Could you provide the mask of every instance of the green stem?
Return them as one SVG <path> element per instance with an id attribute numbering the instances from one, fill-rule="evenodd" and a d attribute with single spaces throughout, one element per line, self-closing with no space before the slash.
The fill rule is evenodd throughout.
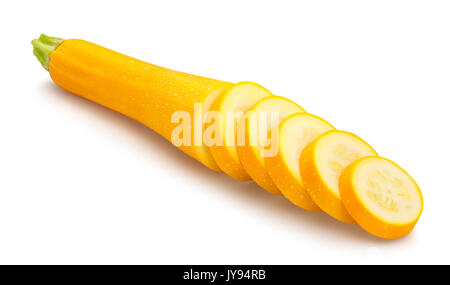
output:
<path id="1" fill-rule="evenodd" d="M 64 41 L 64 39 L 53 37 L 48 36 L 44 34 L 41 34 L 39 38 L 37 39 L 32 40 L 33 49 L 33 53 L 39 61 L 44 68 L 48 71 L 50 58 L 50 54 Z"/>

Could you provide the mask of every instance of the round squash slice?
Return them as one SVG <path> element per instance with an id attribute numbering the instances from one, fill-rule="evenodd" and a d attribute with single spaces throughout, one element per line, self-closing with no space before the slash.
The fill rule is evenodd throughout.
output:
<path id="1" fill-rule="evenodd" d="M 275 141 L 275 145 L 271 144 L 272 141 L 271 136 L 275 133 L 274 128 L 278 128 L 279 123 L 292 114 L 296 113 L 305 112 L 302 108 L 292 101 L 288 99 L 278 96 L 263 98 L 254 105 L 245 116 L 245 145 L 238 145 L 238 154 L 243 167 L 253 180 L 264 189 L 273 194 L 281 195 L 280 191 L 275 185 L 266 169 L 264 158 L 268 156 L 275 156 L 278 152 L 278 136 Z"/>
<path id="2" fill-rule="evenodd" d="M 347 223 L 355 223 L 354 219 L 350 215 L 345 208 L 341 200 L 339 189 L 339 179 L 342 172 L 348 165 L 362 157 L 369 156 L 376 156 L 377 154 L 371 146 L 355 135 L 344 131 L 332 130 L 321 135 L 305 148 L 300 159 L 300 173 L 306 190 L 314 202 L 326 213 L 340 221 Z"/>
<path id="3" fill-rule="evenodd" d="M 387 159 L 379 157 L 366 157 L 360 159 L 353 163 L 343 171 L 340 180 L 340 193 L 343 202 L 347 210 L 350 214 L 365 230 L 374 235 L 382 238 L 391 239 L 398 238 L 406 235 L 412 231 L 421 214 L 423 207 L 423 198 L 420 189 L 413 179 L 401 168 L 398 165 Z"/>
<path id="4" fill-rule="evenodd" d="M 275 184 L 285 197 L 294 204 L 304 209 L 317 212 L 322 211 L 313 201 L 305 189 L 300 173 L 299 163 L 301 154 L 305 147 L 321 134 L 334 129 L 334 127 L 326 121 L 316 116 L 304 113 L 299 113 L 290 116 L 281 123 L 279 129 L 279 151 L 277 155 L 272 157 L 266 157 L 265 162 L 266 168 L 270 176 Z"/>
<path id="5" fill-rule="evenodd" d="M 242 119 L 244 114 L 261 99 L 266 97 L 273 96 L 270 92 L 258 84 L 250 82 L 240 82 L 231 87 L 226 93 L 216 100 L 211 109 L 219 112 L 219 122 L 216 134 L 220 143 L 210 146 L 210 150 L 212 155 L 220 169 L 235 179 L 242 181 L 250 180 L 250 177 L 242 166 L 237 153 L 236 143 L 237 137 L 237 131 L 240 119 Z"/>

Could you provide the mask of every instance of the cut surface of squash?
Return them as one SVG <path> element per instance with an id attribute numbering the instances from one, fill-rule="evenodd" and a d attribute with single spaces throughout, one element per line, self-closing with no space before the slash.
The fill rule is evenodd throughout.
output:
<path id="1" fill-rule="evenodd" d="M 421 192 L 418 186 L 412 178 L 401 168 L 398 165 L 387 159 L 379 157 L 366 157 L 360 159 L 353 163 L 343 171 L 340 180 L 340 193 L 344 204 L 347 210 L 356 221 L 362 227 L 370 233 L 379 237 L 390 239 L 399 238 L 411 232 L 420 216 L 423 208 L 423 200 Z"/>
<path id="2" fill-rule="evenodd" d="M 238 146 L 238 154 L 243 167 L 255 182 L 264 189 L 273 194 L 281 195 L 280 191 L 275 185 L 265 167 L 265 151 L 273 146 L 266 144 L 270 139 L 274 127 L 278 127 L 279 123 L 292 114 L 305 112 L 304 109 L 292 101 L 283 97 L 277 96 L 273 96 L 262 99 L 252 107 L 246 115 L 245 120 L 245 145 Z M 278 146 L 274 146 L 275 154 L 278 152 Z M 276 112 L 276 118 L 271 116 Z M 276 143 L 278 143 L 278 138 L 276 138 Z"/>
<path id="3" fill-rule="evenodd" d="M 299 113 L 290 116 L 281 123 L 279 129 L 279 153 L 275 156 L 265 158 L 265 164 L 269 174 L 275 184 L 285 197 L 294 204 L 307 210 L 319 212 L 322 211 L 314 202 L 306 191 L 300 173 L 300 167 L 299 163 L 301 154 L 304 148 L 321 134 L 334 129 L 334 127 L 326 121 L 319 117 L 304 113 Z"/>
<path id="4" fill-rule="evenodd" d="M 354 219 L 350 215 L 345 208 L 341 200 L 339 189 L 339 179 L 342 172 L 349 164 L 365 156 L 376 156 L 377 154 L 371 146 L 355 135 L 344 131 L 332 130 L 321 135 L 306 147 L 302 153 L 300 160 L 300 173 L 306 190 L 314 202 L 325 212 L 336 219 L 346 223 L 355 223 Z"/>
<path id="5" fill-rule="evenodd" d="M 212 109 L 220 113 L 218 127 L 216 135 L 219 136 L 221 146 L 216 144 L 209 147 L 212 155 L 222 171 L 234 178 L 241 181 L 245 181 L 251 179 L 241 164 L 237 151 L 237 136 L 238 126 L 245 113 L 262 98 L 273 96 L 270 92 L 263 87 L 255 83 L 249 82 L 241 82 L 236 84 L 231 88 L 213 104 Z"/>

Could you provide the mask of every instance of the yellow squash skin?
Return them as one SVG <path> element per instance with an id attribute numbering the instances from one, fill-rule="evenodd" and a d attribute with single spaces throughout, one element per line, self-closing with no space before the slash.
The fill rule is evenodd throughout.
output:
<path id="1" fill-rule="evenodd" d="M 339 189 L 338 185 L 339 181 L 339 177 L 335 178 L 336 185 L 333 187 L 325 181 L 323 174 L 325 170 L 319 167 L 320 163 L 318 157 L 322 151 L 320 151 L 324 141 L 332 142 L 336 142 L 336 136 L 343 136 L 346 141 L 353 141 L 364 149 L 357 155 L 352 151 L 350 151 L 350 155 L 354 158 L 352 162 L 363 156 L 376 156 L 377 154 L 373 148 L 354 134 L 348 132 L 337 130 L 331 130 L 321 135 L 317 138 L 304 149 L 300 158 L 300 173 L 306 190 L 314 202 L 325 212 L 336 219 L 344 223 L 355 224 L 355 221 L 345 208 L 339 193 Z M 340 169 L 338 174 L 339 176 L 343 169 Z M 334 136 L 333 140 L 328 139 Z M 346 167 L 346 164 L 341 167 Z"/>
<path id="2" fill-rule="evenodd" d="M 319 117 L 305 113 L 292 114 L 280 124 L 279 137 L 279 151 L 276 156 L 265 158 L 265 165 L 268 172 L 274 183 L 286 198 L 295 205 L 307 210 L 315 212 L 323 212 L 314 202 L 306 191 L 300 175 L 299 164 L 300 157 L 304 145 L 305 147 L 321 134 L 334 128 L 331 124 Z M 285 140 L 289 140 L 292 145 L 295 145 L 295 152 L 284 144 L 289 143 Z M 290 166 L 293 159 L 296 166 Z"/>
<path id="3" fill-rule="evenodd" d="M 239 158 L 244 168 L 253 180 L 260 186 L 271 194 L 282 195 L 282 194 L 271 178 L 265 166 L 265 161 L 263 156 L 261 156 L 260 152 L 263 148 L 257 145 L 258 137 L 258 124 L 253 124 L 251 120 L 258 120 L 257 112 L 262 112 L 279 111 L 279 119 L 278 124 L 287 117 L 295 113 L 301 113 L 305 112 L 304 109 L 292 101 L 280 96 L 270 96 L 262 99 L 255 104 L 248 112 L 255 112 L 254 115 L 250 115 L 245 121 L 245 145 L 237 147 Z"/>
<path id="4" fill-rule="evenodd" d="M 421 192 L 415 181 L 399 166 L 393 162 L 385 158 L 368 156 L 360 159 L 349 165 L 343 172 L 340 178 L 339 185 L 341 197 L 346 209 L 362 228 L 376 236 L 387 239 L 394 239 L 402 237 L 408 234 L 412 231 L 422 212 L 423 208 L 423 197 Z M 370 187 L 369 183 L 359 184 L 357 175 L 361 175 L 361 168 L 369 164 L 379 165 L 372 172 L 375 174 L 373 183 L 378 187 L 375 195 L 371 197 L 368 203 L 363 197 Z M 376 179 L 376 175 L 382 172 L 389 173 L 385 168 L 394 168 L 395 174 L 391 176 L 387 179 L 395 182 L 385 184 L 385 176 L 381 179 Z M 404 219 L 404 221 L 389 221 L 390 215 Z M 376 213 L 375 209 L 380 207 L 376 204 L 380 204 L 384 217 Z M 366 177 L 362 177 L 361 181 L 371 181 Z M 398 185 L 409 185 L 402 190 Z M 407 202 L 407 205 L 401 205 Z"/>
<path id="5" fill-rule="evenodd" d="M 50 55 L 49 69 L 50 75 L 54 82 L 64 89 L 121 113 L 142 123 L 170 141 L 172 132 L 179 123 L 171 123 L 171 115 L 177 111 L 187 111 L 191 117 L 191 129 L 194 130 L 194 103 L 202 103 L 204 113 L 211 106 L 215 99 L 233 85 L 230 83 L 189 74 L 161 67 L 141 61 L 86 41 L 75 39 L 70 39 L 62 42 Z M 194 134 L 191 134 L 191 146 L 179 146 L 181 150 L 211 169 L 216 171 L 220 171 L 209 150 L 205 145 L 194 146 Z"/>

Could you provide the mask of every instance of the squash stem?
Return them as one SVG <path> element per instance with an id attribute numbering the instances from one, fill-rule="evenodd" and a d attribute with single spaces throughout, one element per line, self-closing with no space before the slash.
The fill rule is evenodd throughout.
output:
<path id="1" fill-rule="evenodd" d="M 32 40 L 33 49 L 33 53 L 44 68 L 48 71 L 49 69 L 50 54 L 64 41 L 64 39 L 55 37 L 51 37 L 44 34 L 41 34 L 39 38 L 37 39 Z"/>

